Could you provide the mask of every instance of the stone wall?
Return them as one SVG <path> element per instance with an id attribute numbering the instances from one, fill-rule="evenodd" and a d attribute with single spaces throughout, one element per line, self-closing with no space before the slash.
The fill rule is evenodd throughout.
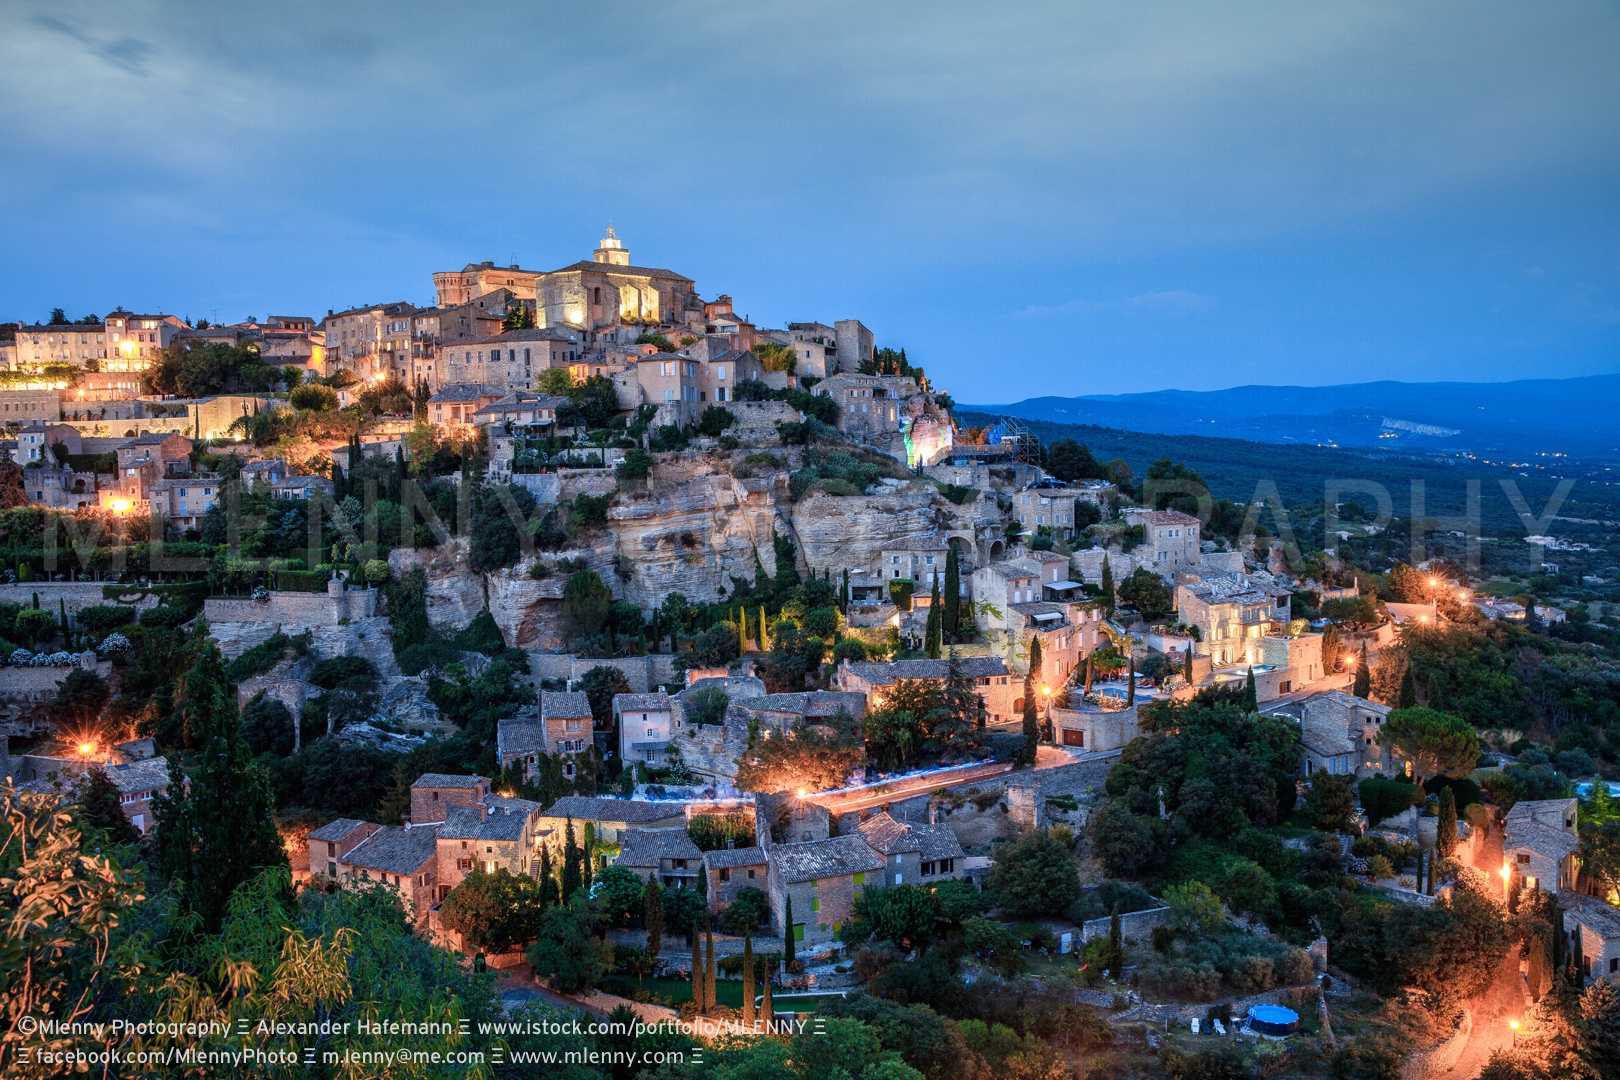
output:
<path id="1" fill-rule="evenodd" d="M 1061 709 L 1054 706 L 1049 711 L 1059 743 L 1088 751 L 1108 751 L 1121 749 L 1140 734 L 1136 705 L 1115 711 L 1088 711 Z M 1065 744 L 1064 731 L 1078 731 L 1083 742 Z"/>
<path id="2" fill-rule="evenodd" d="M 595 659 L 578 657 L 571 654 L 532 653 L 530 658 L 531 672 L 536 679 L 554 679 L 577 680 L 594 667 L 603 666 L 615 668 L 623 672 L 629 681 L 633 692 L 648 693 L 665 684 L 679 685 L 680 680 L 675 676 L 673 655 L 667 653 L 651 654 L 640 657 Z"/>
<path id="3" fill-rule="evenodd" d="M 264 603 L 248 600 L 211 597 L 205 600 L 204 618 L 211 623 L 267 623 L 305 628 L 320 626 L 336 626 L 345 620 L 354 621 L 370 618 L 376 614 L 378 594 L 374 588 L 350 589 L 335 593 L 271 592 L 269 601 Z"/>
<path id="4" fill-rule="evenodd" d="M 1431 1049 L 1411 1054 L 1401 1067 L 1401 1080 L 1435 1080 L 1450 1073 L 1460 1059 L 1471 1037 L 1473 1023 L 1471 1012 L 1465 1008 L 1457 1029 L 1450 1037 Z"/>
<path id="5" fill-rule="evenodd" d="M 1171 909 L 1167 906 L 1160 906 L 1119 916 L 1123 940 L 1137 942 L 1149 939 L 1153 928 L 1166 923 Z M 1084 921 L 1081 930 L 1081 942 L 1088 941 L 1094 937 L 1107 936 L 1110 932 L 1111 920 L 1111 916 Z"/>
<path id="6" fill-rule="evenodd" d="M 11 603 L 26 607 L 32 606 L 36 594 L 43 609 L 56 613 L 59 609 L 59 602 L 64 605 L 70 616 L 83 607 L 111 605 L 116 602 L 105 598 L 103 592 L 104 584 L 100 582 L 28 582 L 12 584 L 0 584 L 0 603 Z M 159 600 L 156 595 L 148 594 L 137 603 L 129 605 L 135 611 L 158 605 Z M 65 532 L 60 540 L 65 546 L 68 542 Z"/>

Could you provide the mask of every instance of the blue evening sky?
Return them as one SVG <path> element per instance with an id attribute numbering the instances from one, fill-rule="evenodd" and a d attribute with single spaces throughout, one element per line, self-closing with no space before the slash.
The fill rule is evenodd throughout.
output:
<path id="1" fill-rule="evenodd" d="M 1111 2 L 797 2 L 223 3 L 201 0 L 11 0 L 0 14 L 0 319 L 41 319 L 58 304 L 75 316 L 122 306 L 229 320 L 398 299 L 432 303 L 431 272 L 487 258 L 547 270 L 587 256 L 611 218 L 639 264 L 677 268 L 763 325 L 859 317 L 964 401 L 1245 384 L 1575 376 L 1620 370 L 1620 21 L 1613 3 Z"/>

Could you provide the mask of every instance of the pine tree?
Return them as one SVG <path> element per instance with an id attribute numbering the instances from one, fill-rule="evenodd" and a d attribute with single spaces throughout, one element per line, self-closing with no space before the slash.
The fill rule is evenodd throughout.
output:
<path id="1" fill-rule="evenodd" d="M 1439 816 L 1437 828 L 1436 851 L 1442 857 L 1450 858 L 1458 842 L 1458 831 L 1455 795 L 1451 786 L 1447 785 L 1442 790 L 1439 803 Z"/>
<path id="2" fill-rule="evenodd" d="M 1371 675 L 1366 648 L 1363 644 L 1352 685 L 1352 695 L 1365 700 L 1370 699 L 1371 689 Z"/>
<path id="3" fill-rule="evenodd" d="M 1246 710 L 1252 713 L 1258 713 L 1257 691 L 1253 668 L 1251 665 L 1247 670 L 1244 693 L 1244 705 Z"/>
<path id="4" fill-rule="evenodd" d="M 141 834 L 122 809 L 120 792 L 102 768 L 95 768 L 88 773 L 87 782 L 80 797 L 78 809 L 79 815 L 87 827 L 99 830 L 114 844 L 131 844 L 140 842 Z"/>
<path id="5" fill-rule="evenodd" d="M 566 820 L 561 885 L 561 901 L 565 906 L 583 885 L 583 854 L 575 837 L 574 824 L 570 815 Z"/>
<path id="6" fill-rule="evenodd" d="M 784 910 L 784 917 L 785 923 L 783 961 L 785 965 L 791 966 L 795 960 L 795 944 L 792 901 L 790 893 L 786 898 Z"/>
<path id="7" fill-rule="evenodd" d="M 252 752 L 241 735 L 234 690 L 224 674 L 224 658 L 209 636 L 207 624 L 199 620 L 189 638 L 190 664 L 177 682 L 175 707 L 180 729 L 201 746 L 189 775 L 184 774 L 178 756 L 168 757 L 170 787 L 154 801 L 157 823 L 156 851 L 158 868 L 179 894 L 182 904 L 198 915 L 209 932 L 218 931 L 232 890 L 268 867 L 286 867 L 286 855 L 275 822 L 275 798 L 267 775 L 253 763 Z"/>
<path id="8" fill-rule="evenodd" d="M 945 572 L 944 594 L 943 629 L 947 639 L 955 641 L 959 633 L 961 623 L 960 584 L 960 564 L 956 547 L 952 545 L 948 550 Z"/>
<path id="9" fill-rule="evenodd" d="M 663 888 L 655 880 L 650 880 L 643 891 L 643 923 L 647 936 L 647 948 L 650 955 L 656 957 L 662 945 L 664 926 Z"/>

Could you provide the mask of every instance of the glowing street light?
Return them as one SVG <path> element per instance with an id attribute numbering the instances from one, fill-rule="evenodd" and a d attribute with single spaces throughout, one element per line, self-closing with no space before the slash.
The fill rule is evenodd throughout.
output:
<path id="1" fill-rule="evenodd" d="M 118 498 L 109 500 L 109 508 L 116 514 L 126 514 L 132 509 L 133 505 L 132 501 L 128 499 Z"/>
<path id="2" fill-rule="evenodd" d="M 78 752 L 81 756 L 88 757 L 95 749 L 95 742 L 81 742 L 77 748 Z"/>

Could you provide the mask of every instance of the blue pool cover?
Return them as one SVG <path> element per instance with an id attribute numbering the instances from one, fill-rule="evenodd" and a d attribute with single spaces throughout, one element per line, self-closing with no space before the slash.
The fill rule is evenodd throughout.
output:
<path id="1" fill-rule="evenodd" d="M 1261 1034 L 1279 1036 L 1291 1034 L 1297 1029 L 1299 1018 L 1297 1013 L 1285 1007 L 1274 1005 L 1258 1005 L 1250 1008 L 1248 1015 L 1251 1028 Z"/>

